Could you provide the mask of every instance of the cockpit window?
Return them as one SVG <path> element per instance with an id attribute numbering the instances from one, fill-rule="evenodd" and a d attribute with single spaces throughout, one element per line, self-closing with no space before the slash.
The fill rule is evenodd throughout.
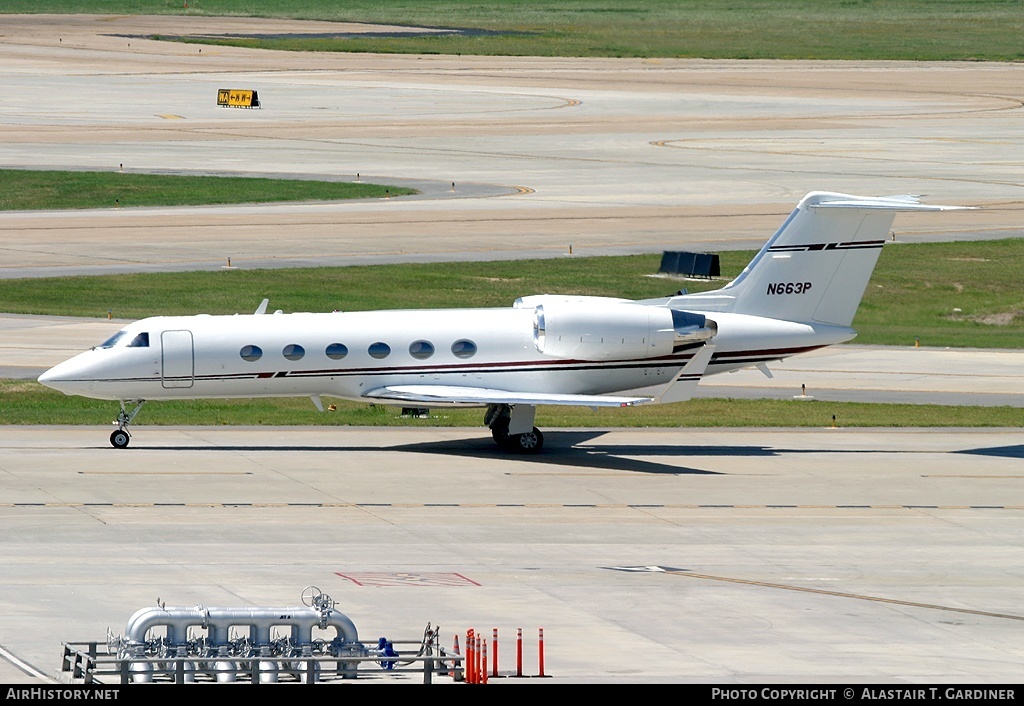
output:
<path id="1" fill-rule="evenodd" d="M 127 331 L 121 330 L 109 338 L 97 347 L 103 349 L 112 348 L 117 342 L 127 334 Z"/>
<path id="2" fill-rule="evenodd" d="M 128 347 L 133 347 L 142 348 L 149 347 L 149 336 L 148 332 L 142 332 L 135 336 L 135 337 L 128 345 Z"/>

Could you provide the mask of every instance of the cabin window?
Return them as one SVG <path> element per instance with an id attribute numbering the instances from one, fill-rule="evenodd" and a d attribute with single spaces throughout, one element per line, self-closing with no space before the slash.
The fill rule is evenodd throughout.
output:
<path id="1" fill-rule="evenodd" d="M 460 339 L 452 344 L 451 350 L 456 357 L 465 359 L 471 357 L 477 353 L 477 345 L 473 342 L 467 339 Z"/>
<path id="2" fill-rule="evenodd" d="M 382 359 L 390 355 L 391 349 L 388 344 L 381 342 L 375 342 L 369 346 L 368 353 L 369 351 L 370 356 L 376 359 Z"/>
<path id="3" fill-rule="evenodd" d="M 107 349 L 108 348 L 112 348 L 119 340 L 125 336 L 127 332 L 123 330 L 118 332 L 99 345 L 99 348 Z"/>
<path id="4" fill-rule="evenodd" d="M 409 350 L 410 355 L 414 358 L 421 360 L 427 359 L 433 355 L 435 351 L 434 345 L 428 341 L 422 340 L 417 340 L 410 345 Z"/>
<path id="5" fill-rule="evenodd" d="M 149 336 L 148 332 L 141 332 L 129 343 L 129 347 L 135 347 L 144 348 L 149 347 Z"/>
<path id="6" fill-rule="evenodd" d="M 283 354 L 286 359 L 294 361 L 300 360 L 305 354 L 304 348 L 300 345 L 296 344 L 288 344 L 283 350 Z"/>
<path id="7" fill-rule="evenodd" d="M 251 362 L 259 360 L 262 356 L 264 352 L 258 346 L 252 345 L 246 345 L 241 349 L 240 353 L 241 359 Z"/>
<path id="8" fill-rule="evenodd" d="M 344 344 L 338 343 L 332 343 L 327 346 L 326 351 L 327 357 L 334 360 L 340 360 L 347 356 L 348 352 L 348 348 Z"/>

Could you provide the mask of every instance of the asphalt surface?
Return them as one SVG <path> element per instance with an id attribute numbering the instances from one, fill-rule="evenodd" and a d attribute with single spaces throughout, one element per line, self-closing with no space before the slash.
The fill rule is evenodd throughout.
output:
<path id="1" fill-rule="evenodd" d="M 109 448 L 104 428 L 0 427 L 0 515 L 3 519 L 0 647 L 32 667 L 35 678 L 0 659 L 0 680 L 26 684 L 58 679 L 62 645 L 125 636 L 130 615 L 157 602 L 172 607 L 298 606 L 305 586 L 316 585 L 355 623 L 362 641 L 419 639 L 428 623 L 441 629 L 445 644 L 499 629 L 501 674 L 517 673 L 513 637 L 522 628 L 526 674 L 540 673 L 538 631 L 544 632 L 546 683 L 1018 683 L 1021 658 L 1023 507 L 1015 490 L 1023 480 L 1021 430 L 742 429 L 548 430 L 546 454 L 525 458 L 497 453 L 485 429 L 139 427 L 126 451 Z"/>

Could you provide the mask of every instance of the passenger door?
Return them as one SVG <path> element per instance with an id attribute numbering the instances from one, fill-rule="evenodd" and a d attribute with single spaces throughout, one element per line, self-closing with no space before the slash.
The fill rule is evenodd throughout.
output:
<path id="1" fill-rule="evenodd" d="M 161 337 L 162 351 L 161 355 L 162 365 L 162 387 L 167 388 L 192 388 L 194 381 L 194 350 L 192 333 L 187 330 L 162 331 Z"/>

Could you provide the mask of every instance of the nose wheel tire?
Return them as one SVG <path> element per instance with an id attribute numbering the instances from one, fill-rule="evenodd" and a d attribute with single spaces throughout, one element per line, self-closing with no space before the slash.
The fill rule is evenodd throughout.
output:
<path id="1" fill-rule="evenodd" d="M 130 436 L 126 430 L 118 429 L 113 432 L 110 436 L 110 442 L 113 447 L 121 449 L 126 448 L 129 444 Z"/>

